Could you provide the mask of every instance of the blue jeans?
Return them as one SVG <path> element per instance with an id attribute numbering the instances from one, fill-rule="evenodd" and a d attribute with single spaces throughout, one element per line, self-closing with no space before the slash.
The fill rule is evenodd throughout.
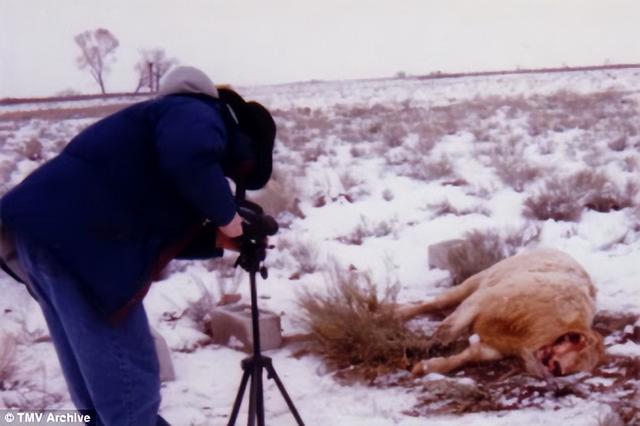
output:
<path id="1" fill-rule="evenodd" d="M 81 285 L 45 250 L 30 243 L 19 236 L 15 236 L 16 250 L 20 261 L 29 277 L 29 285 L 43 311 L 69 390 L 72 401 L 78 409 L 96 410 L 97 417 L 96 425 L 117 426 L 145 426 L 168 425 L 158 414 L 160 399 L 159 365 L 153 339 L 151 335 L 146 314 L 141 303 L 123 321 L 113 326 L 95 310 L 81 290 Z"/>

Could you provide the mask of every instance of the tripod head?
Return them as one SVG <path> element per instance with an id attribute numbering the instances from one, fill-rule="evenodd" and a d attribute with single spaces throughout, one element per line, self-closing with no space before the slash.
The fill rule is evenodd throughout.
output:
<path id="1" fill-rule="evenodd" d="M 267 269 L 259 264 L 266 258 L 267 241 L 268 236 L 275 235 L 278 230 L 278 225 L 274 218 L 264 213 L 262 207 L 255 203 L 244 199 L 238 201 L 238 213 L 244 220 L 242 225 L 243 231 L 241 238 L 241 243 L 240 254 L 234 266 L 239 266 L 248 272 L 260 272 L 263 279 L 267 279 Z"/>

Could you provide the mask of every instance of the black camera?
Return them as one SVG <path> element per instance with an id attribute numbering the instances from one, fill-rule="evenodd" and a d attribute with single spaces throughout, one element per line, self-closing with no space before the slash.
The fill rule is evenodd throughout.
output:
<path id="1" fill-rule="evenodd" d="M 278 230 L 278 225 L 274 218 L 264 213 L 262 207 L 255 203 L 245 199 L 238 201 L 238 213 L 243 219 L 243 235 L 241 236 L 240 253 L 235 263 L 235 267 L 239 266 L 248 272 L 259 272 L 263 279 L 266 279 L 268 274 L 266 267 L 259 265 L 266 257 L 267 241 L 267 237 L 276 234 Z"/>
<path id="2" fill-rule="evenodd" d="M 277 234 L 278 229 L 278 225 L 274 218 L 264 213 L 262 207 L 255 203 L 245 199 L 238 203 L 238 214 L 244 219 L 243 228 L 243 233 L 246 237 L 257 241 L 262 240 L 269 236 Z"/>

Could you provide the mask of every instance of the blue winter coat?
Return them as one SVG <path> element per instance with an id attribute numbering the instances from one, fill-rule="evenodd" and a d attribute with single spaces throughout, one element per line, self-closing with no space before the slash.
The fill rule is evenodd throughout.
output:
<path id="1" fill-rule="evenodd" d="M 230 129 L 223 118 L 223 106 L 216 99 L 200 95 L 172 95 L 133 105 L 99 121 L 78 134 L 59 155 L 39 168 L 3 197 L 0 212 L 3 225 L 15 234 L 46 248 L 74 275 L 96 307 L 111 317 L 144 291 L 160 258 L 208 218 L 216 227 L 229 223 L 236 212 L 234 197 L 222 169 L 227 161 Z"/>

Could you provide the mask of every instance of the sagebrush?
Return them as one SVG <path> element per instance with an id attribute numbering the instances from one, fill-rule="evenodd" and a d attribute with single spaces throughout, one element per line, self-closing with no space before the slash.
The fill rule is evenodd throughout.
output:
<path id="1" fill-rule="evenodd" d="M 516 254 L 519 248 L 523 247 L 538 239 L 540 230 L 536 228 L 525 228 L 505 234 L 493 229 L 485 230 L 473 230 L 466 233 L 463 238 L 463 242 L 451 248 L 447 255 L 447 259 L 454 284 L 459 284 L 471 276 L 484 270 L 504 259 Z"/>
<path id="2" fill-rule="evenodd" d="M 405 368 L 415 360 L 425 355 L 425 338 L 407 327 L 393 312 L 398 288 L 394 286 L 388 286 L 380 291 L 368 275 L 354 271 L 339 271 L 334 267 L 329 274 L 330 283 L 326 293 L 314 292 L 307 290 L 301 293 L 298 300 L 301 311 L 300 320 L 310 334 L 315 348 L 324 355 L 331 365 L 337 368 L 352 366 L 362 367 L 371 371 L 379 371 L 383 369 Z"/>
<path id="3" fill-rule="evenodd" d="M 621 187 L 617 184 L 606 174 L 589 169 L 585 169 L 563 178 L 554 177 L 546 180 L 540 190 L 527 198 L 524 202 L 524 213 L 526 217 L 542 220 L 575 221 L 579 220 L 584 209 L 606 212 L 628 208 L 634 205 L 638 186 L 636 182 L 629 180 Z"/>

